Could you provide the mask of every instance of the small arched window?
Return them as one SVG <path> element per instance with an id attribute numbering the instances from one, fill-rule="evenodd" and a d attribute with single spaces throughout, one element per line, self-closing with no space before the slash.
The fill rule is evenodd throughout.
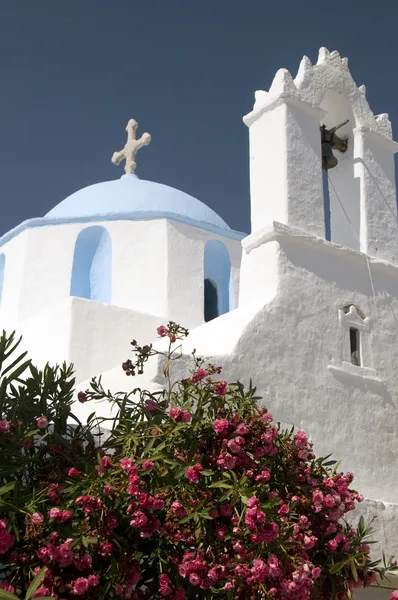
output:
<path id="1" fill-rule="evenodd" d="M 110 235 L 104 227 L 98 226 L 93 226 L 87 228 L 80 232 L 77 238 L 75 246 L 72 271 L 70 295 L 93 300 L 104 303 L 111 303 L 112 279 L 112 247 Z"/>
<path id="2" fill-rule="evenodd" d="M 229 253 L 224 243 L 217 240 L 211 240 L 206 243 L 204 254 L 204 316 L 206 322 L 228 312 L 234 308 L 234 300 L 233 285 L 231 273 L 231 263 Z"/>
<path id="3" fill-rule="evenodd" d="M 4 254 L 0 254 L 0 306 L 1 306 L 3 291 L 4 280 L 5 270 L 5 256 Z"/>
<path id="4" fill-rule="evenodd" d="M 348 347 L 343 352 L 346 361 L 356 366 L 362 366 L 362 333 L 365 333 L 369 326 L 369 318 L 366 318 L 360 309 L 351 303 L 341 308 L 339 317 L 341 325 L 344 326 L 346 339 L 345 345 Z"/>

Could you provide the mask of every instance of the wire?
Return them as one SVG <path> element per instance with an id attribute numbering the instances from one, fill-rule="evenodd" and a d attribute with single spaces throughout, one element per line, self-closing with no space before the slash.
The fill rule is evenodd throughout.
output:
<path id="1" fill-rule="evenodd" d="M 365 256 L 373 297 L 378 324 L 380 324 L 379 315 L 377 306 L 376 295 L 373 279 L 370 266 L 370 262 L 369 257 L 361 242 L 359 237 L 343 205 L 339 195 L 328 173 L 328 182 L 331 186 L 337 199 L 346 218 L 359 244 L 360 249 Z"/>

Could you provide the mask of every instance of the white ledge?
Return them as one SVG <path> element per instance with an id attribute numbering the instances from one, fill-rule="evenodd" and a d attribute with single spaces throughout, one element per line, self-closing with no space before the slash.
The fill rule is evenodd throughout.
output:
<path id="1" fill-rule="evenodd" d="M 252 111 L 243 117 L 243 121 L 246 126 L 249 127 L 264 113 L 274 109 L 284 103 L 290 104 L 314 116 L 315 119 L 321 120 L 327 112 L 320 108 L 319 108 L 297 96 L 286 93 L 282 93 L 277 95 L 271 95 L 267 98 L 263 97 L 264 103 L 257 105 L 255 105 Z"/>
<path id="2" fill-rule="evenodd" d="M 333 253 L 343 253 L 348 258 L 356 259 L 362 261 L 368 262 L 371 267 L 395 272 L 394 275 L 398 275 L 398 265 L 383 259 L 368 255 L 366 253 L 329 241 L 306 232 L 300 229 L 275 221 L 273 221 L 261 229 L 243 238 L 242 243 L 243 250 L 248 254 L 262 245 L 274 241 L 280 241 L 287 240 L 308 245 L 316 245 L 326 251 Z"/>
<path id="3" fill-rule="evenodd" d="M 331 373 L 341 375 L 357 378 L 363 380 L 361 381 L 370 382 L 379 385 L 383 385 L 383 381 L 375 375 L 377 374 L 373 369 L 354 365 L 345 361 L 342 361 L 341 366 L 333 365 L 328 365 L 328 369 Z"/>
<path id="4" fill-rule="evenodd" d="M 372 129 L 366 126 L 361 126 L 354 129 L 353 130 L 354 135 L 361 135 L 369 139 L 370 139 L 378 144 L 383 146 L 387 149 L 394 153 L 398 152 L 398 143 L 375 130 Z"/>

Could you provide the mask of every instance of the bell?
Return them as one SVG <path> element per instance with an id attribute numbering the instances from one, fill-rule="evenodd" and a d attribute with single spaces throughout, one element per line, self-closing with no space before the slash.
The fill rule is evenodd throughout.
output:
<path id="1" fill-rule="evenodd" d="M 335 167 L 338 163 L 338 161 L 336 157 L 335 157 L 333 153 L 331 144 L 327 142 L 323 143 L 322 144 L 322 167 L 324 170 L 328 170 Z"/>
<path id="2" fill-rule="evenodd" d="M 333 152 L 333 148 L 343 153 L 347 151 L 347 139 L 342 139 L 337 136 L 335 132 L 340 128 L 347 124 L 349 120 L 347 120 L 329 130 L 323 124 L 321 127 L 322 160 L 322 167 L 325 171 L 335 167 L 339 163 Z"/>

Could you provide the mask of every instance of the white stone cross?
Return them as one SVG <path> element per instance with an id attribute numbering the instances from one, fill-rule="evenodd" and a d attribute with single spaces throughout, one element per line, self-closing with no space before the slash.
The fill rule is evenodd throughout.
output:
<path id="1" fill-rule="evenodd" d="M 127 124 L 126 128 L 127 134 L 127 142 L 123 149 L 123 150 L 114 153 L 111 160 L 114 164 L 119 165 L 122 160 L 126 160 L 125 169 L 126 174 L 134 174 L 137 165 L 135 161 L 136 153 L 141 147 L 149 145 L 151 139 L 151 135 L 147 133 L 143 134 L 140 139 L 136 140 L 136 135 L 138 124 L 134 119 L 130 119 Z"/>

